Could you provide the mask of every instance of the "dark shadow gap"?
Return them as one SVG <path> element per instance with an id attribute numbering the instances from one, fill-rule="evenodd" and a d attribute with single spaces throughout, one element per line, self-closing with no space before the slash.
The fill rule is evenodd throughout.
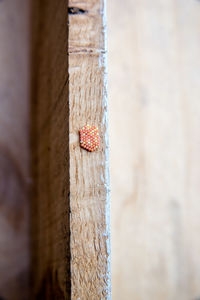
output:
<path id="1" fill-rule="evenodd" d="M 73 15 L 84 14 L 88 13 L 88 11 L 77 7 L 68 7 L 68 14 Z"/>
<path id="2" fill-rule="evenodd" d="M 68 3 L 66 0 L 56 1 L 52 0 L 48 1 L 32 0 L 32 23 L 31 72 L 32 76 L 31 83 L 31 138 L 32 160 L 31 165 L 33 181 L 31 217 L 31 233 L 32 265 L 31 277 L 32 295 L 32 299 L 71 299 L 70 253 L 70 225 L 69 186 L 69 106 L 68 73 Z"/>

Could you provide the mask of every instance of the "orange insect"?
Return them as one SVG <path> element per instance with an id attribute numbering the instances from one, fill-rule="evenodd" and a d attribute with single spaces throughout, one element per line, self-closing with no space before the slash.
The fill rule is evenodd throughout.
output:
<path id="1" fill-rule="evenodd" d="M 80 129 L 80 143 L 81 147 L 91 152 L 95 151 L 99 146 L 100 144 L 100 139 L 98 129 L 96 126 L 91 126 L 87 124 L 88 125 L 86 125 Z"/>

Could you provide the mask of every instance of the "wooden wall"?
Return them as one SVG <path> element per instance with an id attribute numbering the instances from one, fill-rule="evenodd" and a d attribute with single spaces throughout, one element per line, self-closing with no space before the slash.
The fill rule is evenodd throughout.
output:
<path id="1" fill-rule="evenodd" d="M 10 0 L 6 1 L 0 1 L 0 299 L 23 300 L 28 299 L 29 281 L 29 211 L 28 189 L 31 183 L 29 169 L 30 154 L 29 137 L 30 112 L 29 97 L 30 66 L 29 62 L 30 36 L 30 2 L 26 0 Z"/>
<path id="2" fill-rule="evenodd" d="M 113 300 L 161 300 L 192 300 L 200 298 L 200 244 L 199 240 L 200 228 L 200 101 L 200 2 L 196 0 L 158 0 L 154 1 L 142 0 L 109 0 L 108 5 L 108 49 L 110 121 L 111 176 L 112 250 L 112 270 Z"/>

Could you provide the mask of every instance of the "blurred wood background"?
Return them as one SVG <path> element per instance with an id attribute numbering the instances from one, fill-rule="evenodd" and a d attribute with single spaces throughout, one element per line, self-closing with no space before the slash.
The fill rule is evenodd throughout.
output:
<path id="1" fill-rule="evenodd" d="M 29 57 L 30 45 L 30 2 L 26 0 L 9 0 L 7 1 L 0 1 L 0 299 L 22 300 L 29 299 L 29 244 L 29 211 L 28 188 L 30 184 L 29 162 L 30 162 L 29 132 L 30 116 L 29 93 L 30 71 Z"/>
<path id="2" fill-rule="evenodd" d="M 112 280 L 113 300 L 169 300 L 191 300 L 200 299 L 200 243 L 199 239 L 200 225 L 200 120 L 200 2 L 196 0 L 158 0 L 154 1 L 142 0 L 109 0 L 108 5 L 108 51 L 110 122 L 111 199 L 112 241 Z"/>

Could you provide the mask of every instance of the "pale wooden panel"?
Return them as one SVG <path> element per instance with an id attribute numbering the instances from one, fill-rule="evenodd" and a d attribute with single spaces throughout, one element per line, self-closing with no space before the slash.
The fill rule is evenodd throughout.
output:
<path id="1" fill-rule="evenodd" d="M 69 96 L 70 116 L 69 120 L 70 124 L 70 203 L 71 257 L 71 269 L 72 299 L 90 300 L 103 299 L 110 299 L 109 248 L 109 218 L 107 214 L 109 209 L 108 204 L 108 168 L 107 153 L 108 149 L 107 132 L 107 102 L 105 72 L 105 44 L 104 4 L 102 0 L 92 0 L 88 1 L 69 1 L 70 12 L 78 12 L 69 15 Z M 79 129 L 87 123 L 97 126 L 100 130 L 101 142 L 100 149 L 94 153 L 90 153 L 80 148 L 79 143 Z"/>
<path id="2" fill-rule="evenodd" d="M 178 299 L 187 300 L 200 298 L 200 244 L 199 240 L 200 226 L 200 204 L 199 200 L 200 188 L 200 162 L 199 158 L 200 148 L 200 58 L 200 2 L 192 0 L 175 0 L 162 1 L 134 0 L 116 1 L 112 0 L 108 2 L 109 46 L 109 70 L 111 153 L 112 227 L 112 266 L 113 300 L 153 300 Z"/>
<path id="3" fill-rule="evenodd" d="M 29 10 L 29 1 L 23 0 L 10 0 L 6 1 L 0 1 L 0 298 L 9 300 L 28 299 L 29 281 L 29 240 L 28 235 L 29 231 L 28 192 L 28 186 L 30 182 L 29 167 L 29 81 L 29 21 L 30 17 Z"/>

